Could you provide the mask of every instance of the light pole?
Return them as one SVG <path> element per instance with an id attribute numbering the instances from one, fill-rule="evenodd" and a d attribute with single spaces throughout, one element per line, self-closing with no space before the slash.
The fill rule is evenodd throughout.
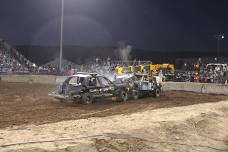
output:
<path id="1" fill-rule="evenodd" d="M 219 59 L 220 55 L 220 40 L 225 38 L 225 35 L 223 34 L 217 34 L 219 35 L 215 35 L 215 36 L 217 40 L 217 61 Z"/>
<path id="2" fill-rule="evenodd" d="M 61 73 L 62 71 L 62 58 L 63 44 L 63 25 L 64 11 L 64 0 L 61 0 L 62 4 L 61 5 L 61 24 L 60 39 L 60 57 L 59 55 L 60 59 L 59 64 L 59 69 Z"/>

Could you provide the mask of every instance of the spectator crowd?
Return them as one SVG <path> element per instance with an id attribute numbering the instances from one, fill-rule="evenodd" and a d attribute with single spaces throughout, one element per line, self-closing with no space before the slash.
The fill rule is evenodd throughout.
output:
<path id="1" fill-rule="evenodd" d="M 176 70 L 174 77 L 174 81 L 186 81 L 193 82 L 212 83 L 227 83 L 228 77 L 228 64 L 214 63 L 203 63 L 201 59 L 199 59 L 196 63 L 192 64 L 190 64 L 184 63 L 184 68 L 181 70 Z"/>
<path id="2" fill-rule="evenodd" d="M 71 75 L 77 72 L 94 72 L 103 74 L 109 77 L 111 75 L 115 74 L 116 70 L 116 67 L 127 67 L 128 65 L 132 65 L 149 64 L 138 60 L 139 61 L 134 60 L 128 61 L 122 62 L 124 61 L 113 61 L 110 57 L 103 59 L 97 57 L 89 60 L 86 64 L 78 65 L 68 65 L 62 70 L 58 69 L 58 61 L 56 61 L 57 64 L 47 64 L 43 66 L 38 66 L 27 59 L 20 53 L 14 48 L 7 44 L 4 40 L 0 40 L 0 74 L 20 73 L 21 74 L 29 73 L 36 74 L 58 74 Z M 191 62 L 190 64 L 186 63 L 183 64 L 183 68 L 179 70 L 176 69 L 174 75 L 167 74 L 165 70 L 162 75 L 167 76 L 167 80 L 178 81 L 198 82 L 209 83 L 227 83 L 228 77 L 228 64 L 221 64 L 217 63 L 209 64 L 203 63 L 200 58 L 196 63 Z"/>
<path id="3" fill-rule="evenodd" d="M 0 73 L 25 73 L 29 72 L 30 64 L 30 62 L 23 56 L 17 51 L 13 48 L 10 48 L 9 50 L 5 47 L 4 46 L 3 41 L 0 45 Z"/>

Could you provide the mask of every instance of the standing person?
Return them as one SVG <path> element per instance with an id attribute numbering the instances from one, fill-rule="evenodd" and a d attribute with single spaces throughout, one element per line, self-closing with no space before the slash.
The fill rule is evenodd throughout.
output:
<path id="1" fill-rule="evenodd" d="M 108 55 L 107 61 L 107 65 L 110 66 L 111 64 L 111 59 Z"/>
<path id="2" fill-rule="evenodd" d="M 159 76 L 160 82 L 163 82 L 165 79 L 163 73 L 164 72 L 160 69 L 158 76 Z"/>

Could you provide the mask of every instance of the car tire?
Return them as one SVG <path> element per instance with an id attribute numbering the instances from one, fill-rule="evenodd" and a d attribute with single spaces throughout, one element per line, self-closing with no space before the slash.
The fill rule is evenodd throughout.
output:
<path id="1" fill-rule="evenodd" d="M 64 101 L 64 99 L 58 99 L 60 103 L 63 103 Z"/>
<path id="2" fill-rule="evenodd" d="M 120 95 L 120 101 L 122 102 L 126 102 L 128 99 L 128 92 L 125 90 L 121 90 Z"/>
<path id="3" fill-rule="evenodd" d="M 89 93 L 86 93 L 82 94 L 82 100 L 83 104 L 84 104 L 88 105 L 93 103 L 93 99 L 91 95 Z"/>
<path id="4" fill-rule="evenodd" d="M 161 93 L 161 90 L 158 88 L 156 88 L 154 93 L 153 96 L 155 97 L 159 97 Z"/>
<path id="5" fill-rule="evenodd" d="M 132 98 L 135 100 L 139 99 L 139 91 L 137 90 L 133 90 L 132 93 Z"/>

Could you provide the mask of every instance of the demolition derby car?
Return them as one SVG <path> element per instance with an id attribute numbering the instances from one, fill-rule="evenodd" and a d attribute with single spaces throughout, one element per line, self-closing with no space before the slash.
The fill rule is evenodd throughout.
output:
<path id="1" fill-rule="evenodd" d="M 75 102 L 81 102 L 85 104 L 89 104 L 93 103 L 95 99 L 103 98 L 108 97 L 114 97 L 119 101 L 126 101 L 130 98 L 134 98 L 136 99 L 138 95 L 136 89 L 135 91 L 135 87 L 128 87 L 130 86 L 125 84 L 119 83 L 114 83 L 107 78 L 103 76 L 96 73 L 76 73 L 78 74 L 69 77 L 60 85 L 59 85 L 57 89 L 48 94 L 50 96 L 54 97 L 58 99 L 69 99 Z"/>
<path id="2" fill-rule="evenodd" d="M 116 76 L 115 81 L 116 84 L 121 83 L 128 87 L 129 88 L 133 88 L 130 90 L 134 90 L 134 99 L 136 99 L 143 96 L 151 96 L 156 97 L 160 96 L 161 90 L 161 81 L 159 77 L 157 76 L 155 76 L 153 77 L 147 74 L 122 74 L 124 75 Z"/>
<path id="3" fill-rule="evenodd" d="M 85 104 L 89 104 L 93 103 L 96 99 L 110 97 L 114 97 L 119 101 L 126 101 L 131 98 L 133 99 L 137 99 L 142 96 L 152 96 L 156 97 L 160 96 L 161 89 L 161 85 L 157 80 L 156 82 L 156 77 L 151 77 L 147 75 L 143 74 L 129 74 L 117 76 L 113 82 L 104 76 L 100 75 L 96 73 L 83 73 L 81 72 L 67 78 L 62 84 L 58 86 L 59 87 L 48 95 L 60 99 L 69 99 L 76 102 L 81 102 Z"/>

